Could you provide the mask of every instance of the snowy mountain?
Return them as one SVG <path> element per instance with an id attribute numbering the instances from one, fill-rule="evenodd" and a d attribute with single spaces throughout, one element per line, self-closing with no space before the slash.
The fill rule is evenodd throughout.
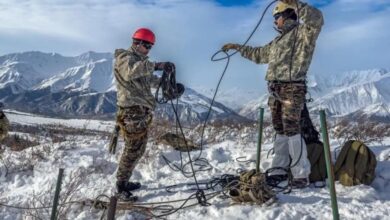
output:
<path id="1" fill-rule="evenodd" d="M 75 117 L 114 118 L 116 111 L 116 92 L 112 91 L 101 93 L 91 92 L 90 90 L 76 91 L 70 91 L 66 90 L 59 92 L 53 92 L 48 88 L 38 90 L 34 90 L 22 93 L 14 94 L 10 92 L 11 88 L 9 87 L 0 90 L 0 99 L 5 102 L 8 108 L 24 111 L 28 110 L 29 112 L 42 114 L 52 116 Z M 206 119 L 207 114 L 211 101 L 210 99 L 189 88 L 188 87 L 179 102 L 177 107 L 179 116 L 183 124 L 196 124 L 202 122 Z M 227 120 L 235 122 L 246 122 L 250 120 L 239 115 L 232 110 L 217 102 L 215 102 L 212 107 L 209 119 L 212 121 L 223 121 Z M 170 103 L 158 105 L 154 114 L 157 119 L 174 120 L 175 116 Z"/>
<path id="2" fill-rule="evenodd" d="M 109 53 L 102 53 L 88 52 L 76 57 L 65 57 L 58 54 L 51 54 L 39 52 L 26 52 L 17 54 L 11 54 L 0 57 L 0 100 L 6 103 L 7 107 L 18 110 L 36 113 L 53 116 L 76 117 L 94 117 L 113 118 L 116 111 L 116 84 L 112 73 L 113 61 L 113 55 Z M 191 124 L 201 122 L 206 119 L 211 100 L 205 96 L 200 94 L 194 90 L 188 88 L 178 103 L 178 112 L 183 123 Z M 209 120 L 249 121 L 220 103 L 215 102 Z M 170 104 L 162 104 L 156 109 L 155 118 L 174 120 L 174 113 Z"/>
<path id="3" fill-rule="evenodd" d="M 48 87 L 52 87 L 54 93 L 69 88 L 77 90 L 92 89 L 99 92 L 103 92 L 109 89 L 112 85 L 113 81 L 111 72 L 113 58 L 111 53 L 102 53 L 88 52 L 75 57 L 67 57 L 54 53 L 30 52 L 25 52 L 6 55 L 0 57 L 0 89 L 9 86 L 17 86 L 24 90 L 31 90 L 40 89 Z M 21 92 L 17 89 L 16 93 Z"/>
<path id="4" fill-rule="evenodd" d="M 317 77 L 313 80 L 309 82 L 309 93 L 315 102 L 309 103 L 310 111 L 315 112 L 321 109 L 326 109 L 329 115 L 340 117 L 346 117 L 359 118 L 363 117 L 373 119 L 384 121 L 390 121 L 390 72 L 384 69 L 373 69 L 371 70 L 346 72 L 341 74 L 336 74 L 326 77 Z M 246 105 L 240 110 L 240 114 L 249 118 L 255 119 L 257 115 L 255 112 L 260 105 L 267 106 L 267 97 L 262 98 L 251 102 Z"/>
<path id="5" fill-rule="evenodd" d="M 205 96 L 200 94 L 194 90 L 190 88 L 186 88 L 185 92 L 180 99 L 178 105 L 178 113 L 181 120 L 186 122 L 190 124 L 196 124 L 205 120 L 211 103 L 211 99 Z M 210 114 L 209 118 L 211 121 L 226 120 L 230 122 L 246 122 L 250 120 L 239 115 L 234 111 L 229 108 L 218 102 L 214 102 Z M 175 116 L 174 116 L 170 102 L 166 104 L 159 105 L 156 111 L 159 116 L 165 119 L 173 120 Z"/>
<path id="6" fill-rule="evenodd" d="M 112 87 L 114 78 L 113 78 L 112 74 L 106 74 L 111 73 L 112 69 L 112 59 L 101 59 L 103 60 L 93 61 L 84 65 L 69 68 L 64 72 L 44 80 L 34 87 L 33 89 L 40 89 L 50 87 L 52 92 L 56 92 L 68 89 L 75 90 L 84 90 L 89 89 L 93 90 L 97 92 L 104 92 L 108 90 Z"/>
<path id="7" fill-rule="evenodd" d="M 253 100 L 257 98 L 257 97 L 262 94 L 258 91 L 248 91 L 237 88 L 230 88 L 232 89 L 224 90 L 220 89 L 217 94 L 216 99 L 217 101 L 222 103 L 226 106 L 234 110 L 240 110 L 244 105 Z M 215 92 L 215 89 L 206 88 L 201 86 L 197 86 L 193 88 L 198 92 L 208 97 L 213 97 Z"/>

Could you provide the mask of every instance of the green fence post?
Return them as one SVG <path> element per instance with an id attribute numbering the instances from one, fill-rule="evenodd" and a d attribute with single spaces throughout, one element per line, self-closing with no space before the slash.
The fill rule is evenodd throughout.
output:
<path id="1" fill-rule="evenodd" d="M 117 198 L 116 196 L 112 196 L 110 199 L 109 207 L 107 215 L 107 220 L 115 220 L 115 216 L 117 203 Z"/>
<path id="2" fill-rule="evenodd" d="M 259 131 L 258 136 L 257 153 L 256 168 L 256 172 L 259 173 L 260 171 L 260 160 L 261 152 L 262 138 L 263 128 L 263 124 L 264 108 L 260 108 L 259 117 Z"/>
<path id="3" fill-rule="evenodd" d="M 329 141 L 328 133 L 327 128 L 325 111 L 324 110 L 320 110 L 321 131 L 322 132 L 324 151 L 325 155 L 328 180 L 331 197 L 331 201 L 333 217 L 334 220 L 339 220 L 339 214 L 335 187 L 334 176 L 333 165 L 331 159 L 331 155 Z"/>
<path id="4" fill-rule="evenodd" d="M 60 193 L 62 181 L 64 170 L 65 169 L 61 168 L 59 170 L 57 181 L 55 193 L 54 198 L 52 210 L 51 215 L 51 220 L 56 220 L 57 218 L 57 209 Z"/>

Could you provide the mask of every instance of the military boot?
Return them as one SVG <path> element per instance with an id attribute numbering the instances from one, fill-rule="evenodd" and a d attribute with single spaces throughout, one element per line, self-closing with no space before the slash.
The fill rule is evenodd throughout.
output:
<path id="1" fill-rule="evenodd" d="M 267 185 L 272 187 L 276 187 L 282 182 L 287 180 L 288 179 L 288 175 L 286 174 L 282 174 L 278 175 L 271 175 L 266 177 L 266 181 Z"/>
<path id="2" fill-rule="evenodd" d="M 301 189 L 306 187 L 309 186 L 309 182 L 307 178 L 296 178 L 298 179 L 293 179 L 291 183 L 292 188 L 297 189 Z"/>
<path id="3" fill-rule="evenodd" d="M 133 202 L 137 200 L 139 198 L 131 193 L 131 191 L 141 188 L 141 184 L 137 182 L 119 181 L 117 181 L 116 185 L 117 191 L 119 198 L 125 201 L 131 201 Z"/>

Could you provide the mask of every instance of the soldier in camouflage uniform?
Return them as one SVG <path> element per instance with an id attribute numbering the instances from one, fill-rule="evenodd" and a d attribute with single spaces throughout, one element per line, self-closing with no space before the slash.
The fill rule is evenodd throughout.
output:
<path id="1" fill-rule="evenodd" d="M 268 68 L 266 78 L 270 95 L 268 103 L 271 110 L 272 120 L 273 126 L 276 132 L 276 138 L 274 144 L 274 150 L 275 154 L 272 164 L 273 168 L 288 168 L 290 163 L 293 179 L 293 184 L 297 187 L 305 187 L 308 182 L 308 177 L 310 173 L 310 164 L 307 157 L 307 152 L 306 145 L 301 136 L 300 122 L 301 112 L 305 104 L 306 84 L 306 77 L 312 58 L 315 47 L 316 41 L 323 25 L 323 17 L 321 12 L 317 9 L 307 4 L 297 0 L 280 0 L 275 8 L 273 12 L 276 28 L 280 34 L 272 41 L 264 46 L 258 47 L 243 46 L 238 44 L 227 44 L 223 46 L 222 50 L 226 51 L 230 49 L 238 50 L 242 56 L 253 61 L 258 64 L 268 64 Z M 287 178 L 285 171 L 278 169 L 274 169 L 269 177 L 268 182 L 277 182 Z"/>
<path id="2" fill-rule="evenodd" d="M 0 103 L 0 141 L 2 140 L 7 136 L 9 128 L 9 122 L 6 116 L 3 111 L 4 105 L 1 101 Z"/>
<path id="3" fill-rule="evenodd" d="M 115 57 L 114 74 L 117 81 L 117 104 L 118 108 L 117 115 L 117 122 L 120 127 L 120 131 L 125 141 L 125 146 L 122 153 L 117 172 L 117 183 L 116 181 L 117 190 L 121 197 L 126 200 L 135 200 L 136 198 L 130 191 L 140 188 L 141 184 L 137 182 L 129 182 L 132 172 L 138 161 L 145 151 L 147 139 L 148 128 L 152 121 L 153 114 L 156 104 L 155 99 L 151 92 L 151 87 L 156 87 L 159 82 L 159 78 L 153 75 L 153 71 L 160 70 L 166 70 L 170 68 L 174 68 L 173 64 L 168 62 L 156 63 L 149 60 L 147 55 L 155 42 L 155 36 L 153 32 L 145 28 L 141 28 L 134 33 L 132 46 L 128 50 L 120 49 L 115 50 Z"/>

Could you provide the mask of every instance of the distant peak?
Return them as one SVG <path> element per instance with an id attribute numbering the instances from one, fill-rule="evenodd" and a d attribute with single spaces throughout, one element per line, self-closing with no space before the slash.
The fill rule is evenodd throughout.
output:
<path id="1" fill-rule="evenodd" d="M 83 53 L 75 58 L 81 63 L 93 62 L 104 59 L 113 59 L 113 55 L 110 53 L 101 53 L 92 51 L 88 51 L 88 52 Z"/>

